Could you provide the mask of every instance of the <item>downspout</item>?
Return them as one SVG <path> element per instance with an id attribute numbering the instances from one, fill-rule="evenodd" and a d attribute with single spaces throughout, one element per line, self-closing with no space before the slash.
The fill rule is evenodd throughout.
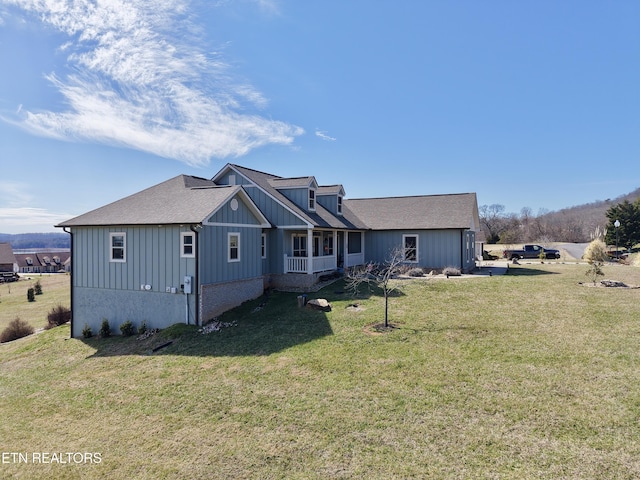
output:
<path id="1" fill-rule="evenodd" d="M 192 286 L 195 297 L 195 301 L 194 322 L 196 326 L 200 326 L 200 306 L 199 301 L 200 297 L 199 292 L 199 256 L 200 258 L 198 235 L 198 226 L 191 225 L 189 228 L 194 234 L 195 264 L 194 285 Z"/>
<path id="2" fill-rule="evenodd" d="M 74 301 L 73 270 L 75 262 L 74 263 L 73 236 L 72 232 L 67 230 L 67 227 L 63 227 L 63 232 L 70 234 L 70 246 L 71 260 L 70 281 L 70 308 L 71 312 L 70 329 L 70 338 L 73 338 L 74 326 Z"/>
<path id="3" fill-rule="evenodd" d="M 461 264 L 461 272 L 465 274 L 465 247 L 464 234 L 464 230 L 460 230 L 460 248 L 461 258 L 460 256 Z"/>

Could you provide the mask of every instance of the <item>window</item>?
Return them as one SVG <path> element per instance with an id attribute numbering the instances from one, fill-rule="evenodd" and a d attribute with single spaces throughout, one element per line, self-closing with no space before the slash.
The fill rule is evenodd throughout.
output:
<path id="1" fill-rule="evenodd" d="M 418 263 L 418 237 L 415 235 L 403 235 L 404 261 L 409 262 Z"/>
<path id="2" fill-rule="evenodd" d="M 348 232 L 348 246 L 347 250 L 349 254 L 362 253 L 361 236 L 361 232 Z"/>
<path id="3" fill-rule="evenodd" d="M 110 233 L 110 262 L 126 262 L 126 233 L 119 232 L 115 233 Z"/>
<path id="4" fill-rule="evenodd" d="M 337 199 L 337 213 L 340 215 L 342 215 L 342 204 L 343 200 L 342 196 L 338 196 Z"/>
<path id="5" fill-rule="evenodd" d="M 324 236 L 323 237 L 323 255 L 333 255 L 333 233 L 331 232 L 325 232 Z"/>
<path id="6" fill-rule="evenodd" d="M 195 257 L 195 234 L 191 232 L 181 232 L 181 257 L 186 258 L 191 258 Z"/>
<path id="7" fill-rule="evenodd" d="M 264 232 L 261 236 L 261 258 L 263 258 L 263 259 L 267 257 L 266 242 L 266 235 Z"/>
<path id="8" fill-rule="evenodd" d="M 228 262 L 240 262 L 240 233 L 228 233 Z"/>
<path id="9" fill-rule="evenodd" d="M 320 245 L 322 241 L 321 233 L 317 232 L 318 233 L 314 232 L 313 237 L 313 256 L 315 257 L 320 256 Z"/>
<path id="10" fill-rule="evenodd" d="M 293 257 L 307 257 L 307 238 L 306 234 L 294 234 L 292 238 L 293 244 Z"/>
<path id="11" fill-rule="evenodd" d="M 311 189 L 309 189 L 308 202 L 308 209 L 313 211 L 314 209 L 315 211 L 315 190 Z"/>

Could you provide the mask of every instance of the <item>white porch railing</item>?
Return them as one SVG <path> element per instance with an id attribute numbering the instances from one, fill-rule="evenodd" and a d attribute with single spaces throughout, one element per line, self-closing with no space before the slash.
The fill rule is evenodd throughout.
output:
<path id="1" fill-rule="evenodd" d="M 309 259 L 306 257 L 291 257 L 285 254 L 284 257 L 284 267 L 285 273 L 315 273 L 324 271 L 335 270 L 337 266 L 336 256 L 319 256 L 311 258 L 311 272 L 309 272 Z"/>
<path id="2" fill-rule="evenodd" d="M 360 265 L 364 264 L 364 253 L 354 253 L 352 254 L 347 254 L 346 258 L 345 267 Z"/>

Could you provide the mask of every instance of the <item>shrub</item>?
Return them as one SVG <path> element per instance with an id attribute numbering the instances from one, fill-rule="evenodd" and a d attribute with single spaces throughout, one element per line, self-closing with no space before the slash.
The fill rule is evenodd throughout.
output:
<path id="1" fill-rule="evenodd" d="M 602 269 L 602 262 L 594 261 L 589 263 L 590 266 L 584 274 L 592 280 L 594 285 L 596 284 L 597 280 L 600 276 L 604 277 L 604 273 Z"/>
<path id="2" fill-rule="evenodd" d="M 585 251 L 583 255 L 584 260 L 591 264 L 595 262 L 599 262 L 601 263 L 609 260 L 605 243 L 601 239 L 597 238 L 590 242 Z"/>
<path id="3" fill-rule="evenodd" d="M 102 321 L 101 326 L 99 331 L 99 335 L 103 338 L 109 337 L 111 334 L 111 329 L 109 323 L 109 322 L 105 317 Z"/>
<path id="4" fill-rule="evenodd" d="M 420 268 L 417 267 L 409 269 L 406 273 L 406 275 L 413 277 L 422 277 L 424 274 L 423 270 Z"/>
<path id="5" fill-rule="evenodd" d="M 146 320 L 143 320 L 140 325 L 138 329 L 138 334 L 142 335 L 146 333 L 148 329 L 146 322 Z"/>
<path id="6" fill-rule="evenodd" d="M 44 328 L 48 329 L 65 324 L 66 323 L 71 320 L 71 310 L 68 308 L 61 305 L 56 305 L 48 314 L 47 319 L 49 324 Z"/>
<path id="7" fill-rule="evenodd" d="M 120 325 L 120 330 L 123 336 L 131 336 L 135 334 L 135 328 L 131 321 L 127 319 L 127 321 Z"/>
<path id="8" fill-rule="evenodd" d="M 12 321 L 10 322 L 8 326 L 4 329 L 0 335 L 0 343 L 3 343 L 11 341 L 33 334 L 35 330 L 31 325 L 17 317 Z"/>
<path id="9" fill-rule="evenodd" d="M 44 292 L 42 292 L 42 287 L 40 282 L 39 280 L 35 283 L 34 288 L 35 295 L 40 295 Z"/>
<path id="10" fill-rule="evenodd" d="M 443 274 L 447 276 L 447 277 L 452 276 L 461 276 L 461 271 L 459 268 L 455 267 L 447 267 L 443 269 Z"/>
<path id="11" fill-rule="evenodd" d="M 92 330 L 87 323 L 85 323 L 82 333 L 83 338 L 90 338 L 94 335 L 93 334 Z"/>
<path id="12" fill-rule="evenodd" d="M 34 302 L 35 300 L 35 293 L 34 288 L 29 288 L 27 292 L 27 298 L 29 302 Z"/>

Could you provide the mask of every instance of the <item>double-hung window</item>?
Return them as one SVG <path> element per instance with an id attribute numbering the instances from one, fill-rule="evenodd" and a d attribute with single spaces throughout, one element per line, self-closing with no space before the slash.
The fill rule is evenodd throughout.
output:
<path id="1" fill-rule="evenodd" d="M 404 261 L 408 262 L 417 263 L 418 261 L 418 235 L 403 235 Z"/>
<path id="2" fill-rule="evenodd" d="M 293 241 L 293 257 L 307 257 L 307 235 L 305 234 L 303 235 L 295 235 L 292 237 Z"/>
<path id="3" fill-rule="evenodd" d="M 261 258 L 264 259 L 267 257 L 267 250 L 266 241 L 267 243 L 266 235 L 264 232 L 261 236 Z"/>
<path id="4" fill-rule="evenodd" d="M 195 257 L 195 234 L 192 232 L 181 232 L 181 257 L 186 258 L 191 258 Z"/>
<path id="5" fill-rule="evenodd" d="M 228 262 L 240 262 L 240 233 L 233 232 L 235 233 L 228 233 Z"/>
<path id="6" fill-rule="evenodd" d="M 110 250 L 110 262 L 126 262 L 126 233 L 122 232 L 114 232 L 109 234 Z"/>
<path id="7" fill-rule="evenodd" d="M 313 211 L 315 211 L 315 190 L 310 188 L 308 191 L 308 210 Z"/>

